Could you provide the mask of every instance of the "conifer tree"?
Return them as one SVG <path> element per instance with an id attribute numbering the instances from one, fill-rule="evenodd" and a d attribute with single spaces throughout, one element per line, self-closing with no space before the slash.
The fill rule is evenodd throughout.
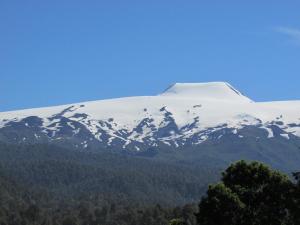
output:
<path id="1" fill-rule="evenodd" d="M 274 171 L 262 163 L 254 162 L 248 163 L 243 160 L 231 165 L 222 175 L 221 183 L 213 186 L 210 186 L 206 197 L 204 197 L 199 205 L 199 212 L 197 215 L 198 224 L 205 225 L 229 225 L 253 225 L 270 224 L 274 225 L 291 224 L 291 208 L 292 192 L 294 185 L 290 179 L 286 176 L 277 171 Z"/>

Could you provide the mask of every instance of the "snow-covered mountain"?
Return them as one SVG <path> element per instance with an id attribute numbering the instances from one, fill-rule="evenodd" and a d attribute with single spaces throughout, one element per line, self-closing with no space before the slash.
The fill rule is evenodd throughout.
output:
<path id="1" fill-rule="evenodd" d="M 227 83 L 223 82 L 213 82 L 211 83 L 176 83 L 157 96 L 143 96 L 94 101 L 51 107 L 30 109 L 0 113 L 0 141 L 12 143 L 42 143 L 49 142 L 57 144 L 69 145 L 79 149 L 93 149 L 102 148 L 119 149 L 138 152 L 154 148 L 177 148 L 198 146 L 207 142 L 216 142 L 221 139 L 230 136 L 231 138 L 242 139 L 251 137 L 256 140 L 261 139 L 278 139 L 288 141 L 292 139 L 298 140 L 300 136 L 300 101 L 256 102 L 247 97 Z"/>

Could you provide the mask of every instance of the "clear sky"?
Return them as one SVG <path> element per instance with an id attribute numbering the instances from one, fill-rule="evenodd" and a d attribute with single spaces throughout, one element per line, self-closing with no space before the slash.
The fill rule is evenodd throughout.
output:
<path id="1" fill-rule="evenodd" d="M 300 2 L 292 0 L 248 1 L 233 0 L 223 1 L 141 0 L 137 1 L 93 0 L 80 1 L 74 0 L 53 0 L 49 1 L 39 0 L 0 0 L 0 111 L 54 105 L 109 98 L 139 95 L 154 95 L 159 93 L 172 83 L 187 82 L 227 81 L 246 95 L 257 101 L 300 99 Z"/>

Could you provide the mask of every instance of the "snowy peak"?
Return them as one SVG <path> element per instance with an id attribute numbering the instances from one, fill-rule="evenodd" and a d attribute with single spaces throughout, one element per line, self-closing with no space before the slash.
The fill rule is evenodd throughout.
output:
<path id="1" fill-rule="evenodd" d="M 192 98 L 207 99 L 225 101 L 231 101 L 248 102 L 248 103 L 253 101 L 242 94 L 234 88 L 229 84 L 225 82 L 210 82 L 208 83 L 176 83 L 172 85 L 160 95 L 162 96 Z"/>
<path id="2" fill-rule="evenodd" d="M 245 137 L 253 135 L 253 128 L 258 129 L 256 137 L 277 138 L 288 140 L 300 137 L 300 101 L 274 102 L 253 102 L 226 82 L 213 82 L 211 83 L 177 83 L 168 88 L 164 93 L 156 96 L 142 96 L 103 100 L 51 107 L 31 109 L 7 112 L 0 112 L 0 142 L 19 143 L 45 143 L 49 142 L 64 145 L 69 142 L 74 148 L 86 148 L 97 149 L 101 148 L 124 149 L 135 151 L 141 151 L 162 146 L 170 146 L 175 147 L 200 145 L 208 140 L 218 140 L 226 135 L 233 136 L 239 139 Z"/>

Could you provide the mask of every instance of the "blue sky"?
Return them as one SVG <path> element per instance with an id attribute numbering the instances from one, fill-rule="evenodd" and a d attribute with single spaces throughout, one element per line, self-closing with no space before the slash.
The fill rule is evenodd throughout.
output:
<path id="1" fill-rule="evenodd" d="M 101 1 L 51 0 L 53 1 L 31 0 L 24 1 L 4 0 L 0 2 L 0 111 L 63 104 L 83 101 L 137 95 L 154 95 L 159 93 L 172 83 L 183 82 L 227 81 L 249 97 L 257 101 L 300 99 L 300 3 L 296 1 L 250 1 L 191 1 L 164 0 L 141 1 Z"/>

